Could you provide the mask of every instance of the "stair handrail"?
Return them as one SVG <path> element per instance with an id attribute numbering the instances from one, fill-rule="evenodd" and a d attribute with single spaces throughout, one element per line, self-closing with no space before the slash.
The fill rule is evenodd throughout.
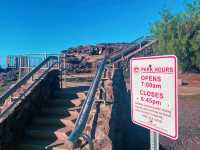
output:
<path id="1" fill-rule="evenodd" d="M 1 104 L 10 96 L 21 86 L 29 79 L 41 68 L 42 68 L 42 66 L 51 61 L 57 61 L 54 63 L 58 63 L 58 57 L 54 56 L 50 56 L 48 57 L 42 62 L 31 71 L 18 81 L 10 88 L 3 93 L 0 97 L 0 104 Z"/>
<path id="2" fill-rule="evenodd" d="M 130 58 L 129 56 L 131 53 L 131 56 L 134 55 L 139 52 L 152 45 L 157 42 L 157 39 L 155 39 L 151 37 L 144 37 L 143 40 L 142 40 L 135 45 L 130 47 L 130 48 L 127 49 L 118 54 L 111 57 L 110 59 L 110 63 L 113 63 L 119 61 L 121 58 L 126 57 Z M 146 41 L 148 42 L 142 46 L 138 48 L 135 48 L 136 46 L 142 44 L 142 42 L 143 42 Z"/>
<path id="3" fill-rule="evenodd" d="M 101 80 L 101 77 L 103 73 L 105 67 L 107 63 L 108 54 L 107 56 L 106 54 L 104 58 L 97 67 L 97 71 L 94 79 L 90 87 L 84 103 L 83 105 L 80 113 L 77 120 L 76 119 L 75 127 L 71 133 L 70 134 L 66 142 L 69 146 L 73 147 L 73 145 L 80 136 L 81 136 L 84 129 L 86 125 L 92 105 L 94 101 L 94 97 L 96 93 L 98 86 Z"/>

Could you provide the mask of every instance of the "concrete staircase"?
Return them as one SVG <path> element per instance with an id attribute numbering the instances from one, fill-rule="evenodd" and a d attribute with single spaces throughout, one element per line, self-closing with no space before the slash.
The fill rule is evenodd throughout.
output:
<path id="1" fill-rule="evenodd" d="M 48 104 L 43 108 L 41 112 L 37 117 L 33 118 L 31 125 L 26 128 L 24 138 L 21 140 L 19 142 L 16 146 L 16 150 L 46 150 L 44 149 L 53 150 L 67 150 L 67 146 L 64 143 L 70 133 L 74 127 L 75 126 L 75 122 L 79 114 L 82 105 L 86 95 L 85 93 L 86 93 L 89 87 L 84 83 L 82 86 L 80 82 L 79 85 L 78 85 L 71 82 L 69 86 L 62 89 L 56 94 L 56 98 L 49 100 Z"/>

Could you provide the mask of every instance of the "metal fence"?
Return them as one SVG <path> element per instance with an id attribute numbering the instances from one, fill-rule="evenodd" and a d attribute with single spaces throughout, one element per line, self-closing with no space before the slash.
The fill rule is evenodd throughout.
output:
<path id="1" fill-rule="evenodd" d="M 39 53 L 33 53 L 35 54 L 31 54 L 15 55 L 11 55 L 7 56 L 6 60 L 7 68 L 7 69 L 12 70 L 17 70 L 19 73 L 19 79 L 20 79 L 28 73 L 34 68 L 43 62 L 44 60 L 50 56 L 55 56 L 59 57 L 59 54 L 55 54 Z M 44 66 L 44 69 L 48 68 L 48 63 Z"/>

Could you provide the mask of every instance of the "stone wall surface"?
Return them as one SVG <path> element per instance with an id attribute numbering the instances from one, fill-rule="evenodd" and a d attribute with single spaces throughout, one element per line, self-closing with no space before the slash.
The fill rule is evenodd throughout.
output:
<path id="1" fill-rule="evenodd" d="M 37 82 L 30 91 L 28 91 L 26 96 L 22 99 L 21 99 L 19 104 L 18 105 L 9 115 L 4 121 L 0 123 L 0 150 L 13 150 L 15 147 L 15 143 L 21 138 L 26 127 L 31 121 L 34 116 L 38 114 L 47 101 L 51 99 L 55 96 L 55 92 L 59 90 L 59 71 L 57 70 L 52 70 L 42 79 Z"/>
<path id="2" fill-rule="evenodd" d="M 110 123 L 110 130 L 109 135 L 112 142 L 112 149 L 115 150 L 134 150 L 132 149 L 139 150 L 149 150 L 149 134 L 148 130 L 137 125 L 132 123 L 131 118 L 131 102 L 130 91 L 127 90 L 124 75 L 122 69 L 115 69 L 114 75 L 113 78 L 113 95 L 114 99 L 113 103 L 111 116 Z"/>

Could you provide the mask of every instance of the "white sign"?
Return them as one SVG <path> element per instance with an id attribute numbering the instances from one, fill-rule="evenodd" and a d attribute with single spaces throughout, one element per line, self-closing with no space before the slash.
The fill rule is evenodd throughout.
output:
<path id="1" fill-rule="evenodd" d="M 130 65 L 131 69 L 130 68 L 131 78 L 131 95 L 132 119 L 133 123 L 134 123 L 159 133 L 171 139 L 176 140 L 178 137 L 178 110 L 177 87 L 177 60 L 176 56 L 172 55 L 166 55 L 162 56 L 140 57 L 131 59 Z"/>

